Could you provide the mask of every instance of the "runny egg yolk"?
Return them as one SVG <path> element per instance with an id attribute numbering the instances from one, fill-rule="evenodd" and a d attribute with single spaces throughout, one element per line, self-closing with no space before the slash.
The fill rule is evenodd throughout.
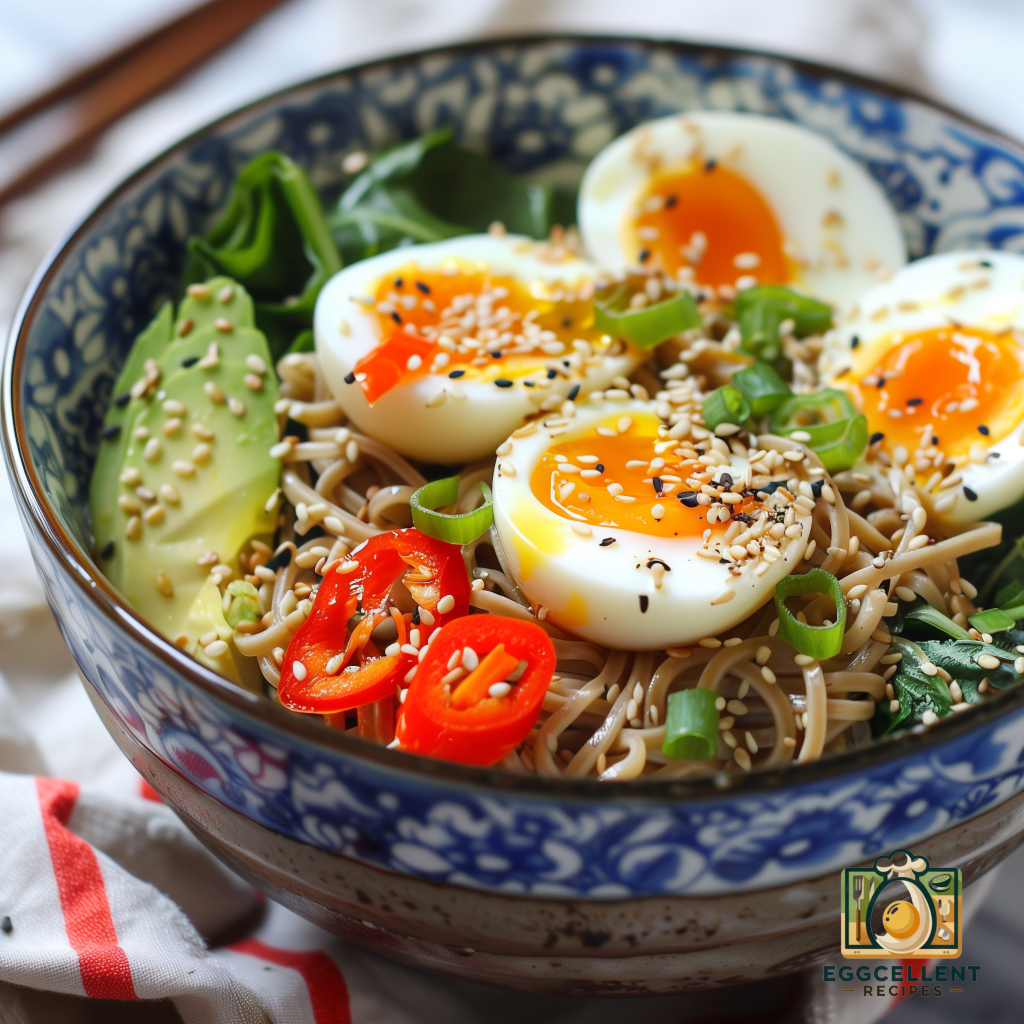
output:
<path id="1" fill-rule="evenodd" d="M 597 527 L 614 527 L 660 537 L 701 536 L 707 527 L 707 506 L 688 507 L 679 500 L 680 492 L 690 492 L 684 481 L 693 469 L 694 460 L 682 460 L 670 451 L 656 456 L 653 445 L 661 440 L 657 432 L 659 421 L 652 417 L 609 417 L 581 435 L 548 448 L 533 470 L 530 481 L 531 490 L 541 503 L 563 518 Z M 747 499 L 736 511 L 754 512 L 762 507 L 753 499 Z"/>
<path id="2" fill-rule="evenodd" d="M 553 356 L 572 353 L 572 340 L 586 340 L 594 353 L 605 352 L 613 340 L 594 329 L 593 284 L 583 279 L 569 285 L 538 280 L 527 282 L 507 272 L 496 271 L 479 263 L 451 259 L 436 267 L 421 267 L 413 261 L 378 281 L 374 295 L 382 342 L 399 331 L 411 332 L 438 346 L 422 366 L 423 372 L 439 361 L 438 370 L 460 368 L 468 378 L 485 379 L 520 376 L 534 372 Z"/>
<path id="3" fill-rule="evenodd" d="M 1024 355 L 1011 333 L 996 334 L 982 328 L 949 326 L 929 329 L 910 334 L 895 332 L 879 340 L 857 361 L 858 367 L 837 381 L 852 392 L 856 404 L 867 417 L 871 433 L 884 435 L 884 447 L 890 451 L 901 445 L 910 452 L 933 445 L 950 457 L 966 455 L 977 442 L 987 447 L 1007 436 L 1024 418 Z"/>
<path id="4" fill-rule="evenodd" d="M 759 284 L 780 284 L 793 280 L 792 267 L 784 252 L 782 233 L 769 203 L 744 176 L 713 161 L 693 162 L 683 168 L 653 176 L 639 203 L 639 214 L 628 230 L 627 248 L 633 248 L 641 265 L 658 265 L 675 276 L 680 267 L 691 267 L 696 281 L 711 286 L 734 285 L 740 277 L 754 277 Z"/>

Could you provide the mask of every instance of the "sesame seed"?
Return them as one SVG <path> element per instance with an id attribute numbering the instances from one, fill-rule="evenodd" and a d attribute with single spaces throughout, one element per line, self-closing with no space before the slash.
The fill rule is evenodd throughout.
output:
<path id="1" fill-rule="evenodd" d="M 202 465 L 209 461 L 212 453 L 210 446 L 204 443 L 200 443 L 194 447 L 192 454 L 192 459 L 194 463 Z"/>
<path id="2" fill-rule="evenodd" d="M 160 496 L 167 504 L 178 505 L 180 502 L 180 495 L 173 485 L 167 483 L 160 485 L 159 492 Z"/>
<path id="3" fill-rule="evenodd" d="M 162 431 L 165 436 L 170 437 L 177 433 L 180 430 L 182 423 L 181 419 L 174 417 L 167 420 L 162 426 Z"/>
<path id="4" fill-rule="evenodd" d="M 164 597 L 171 598 L 174 596 L 174 590 L 172 582 L 163 570 L 158 570 L 155 575 L 155 584 L 157 589 Z"/>
<path id="5" fill-rule="evenodd" d="M 177 328 L 177 333 L 179 337 L 185 337 L 191 332 L 194 326 L 194 321 L 190 318 L 186 318 L 178 323 Z"/>
<path id="6" fill-rule="evenodd" d="M 255 374 L 245 374 L 243 380 L 246 386 L 252 390 L 257 392 L 262 390 L 264 385 L 261 377 Z"/>
<path id="7" fill-rule="evenodd" d="M 516 474 L 515 466 L 510 462 L 506 460 L 502 460 L 498 465 L 499 470 L 502 475 L 510 477 L 514 477 Z"/>
<path id="8" fill-rule="evenodd" d="M 246 411 L 245 403 L 241 399 L 235 398 L 228 399 L 228 407 L 230 412 L 235 416 L 240 418 L 245 415 Z"/>
<path id="9" fill-rule="evenodd" d="M 218 332 L 226 334 L 232 332 L 234 328 L 230 321 L 223 317 L 219 317 L 214 320 L 213 326 Z"/>
<path id="10" fill-rule="evenodd" d="M 301 661 L 294 661 L 292 667 L 292 672 L 297 680 L 302 681 L 307 677 L 307 670 Z"/>
<path id="11" fill-rule="evenodd" d="M 665 514 L 665 507 L 659 503 L 652 506 L 651 513 L 656 520 L 661 520 Z"/>
<path id="12" fill-rule="evenodd" d="M 196 472 L 196 468 L 194 464 L 190 462 L 182 460 L 175 460 L 172 464 L 172 469 L 175 474 L 181 477 L 185 478 L 193 476 Z"/>
<path id="13" fill-rule="evenodd" d="M 192 427 L 193 434 L 198 438 L 205 441 L 209 441 L 215 439 L 215 433 L 208 425 L 201 423 L 195 423 Z"/>
<path id="14" fill-rule="evenodd" d="M 204 391 L 211 400 L 218 404 L 222 404 L 227 400 L 223 391 L 214 381 L 207 381 L 204 385 Z"/>
<path id="15" fill-rule="evenodd" d="M 190 284 L 186 289 L 187 295 L 202 302 L 209 301 L 212 296 L 211 290 L 206 284 L 198 283 Z"/>
<path id="16" fill-rule="evenodd" d="M 444 595 L 438 602 L 436 608 L 439 613 L 446 614 L 454 609 L 455 603 L 454 597 L 451 595 Z"/>
<path id="17" fill-rule="evenodd" d="M 224 641 L 218 638 L 205 646 L 204 652 L 208 657 L 217 658 L 227 653 L 229 649 L 228 644 Z"/>
<path id="18" fill-rule="evenodd" d="M 648 609 L 649 605 L 649 599 L 647 595 L 639 595 L 639 605 L 641 613 L 646 613 Z"/>
<path id="19" fill-rule="evenodd" d="M 495 385 L 500 388 L 510 388 L 513 386 L 513 382 L 507 379 L 499 378 L 494 381 Z"/>
<path id="20" fill-rule="evenodd" d="M 141 472 L 135 467 L 128 467 L 122 471 L 119 477 L 119 481 L 123 486 L 133 487 L 141 484 L 142 480 Z"/>
<path id="21" fill-rule="evenodd" d="M 155 438 L 151 438 L 146 444 L 143 453 L 145 459 L 150 462 L 156 461 L 162 454 L 162 445 L 159 439 Z"/>
<path id="22" fill-rule="evenodd" d="M 984 653 L 977 656 L 976 660 L 978 665 L 984 669 L 989 670 L 994 670 L 1000 666 L 1000 659 L 990 654 Z"/>
<path id="23" fill-rule="evenodd" d="M 137 500 L 127 495 L 121 495 L 118 499 L 118 505 L 127 515 L 136 515 L 141 514 L 141 506 Z"/>
<path id="24" fill-rule="evenodd" d="M 148 525 L 155 526 L 159 525 L 164 521 L 166 514 L 162 505 L 154 505 L 145 512 L 144 517 L 145 521 Z"/>

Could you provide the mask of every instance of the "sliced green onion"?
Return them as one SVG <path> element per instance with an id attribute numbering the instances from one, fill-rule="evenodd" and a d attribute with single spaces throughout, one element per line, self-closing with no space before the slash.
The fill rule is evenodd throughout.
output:
<path id="1" fill-rule="evenodd" d="M 1015 627 L 1016 621 L 1008 612 L 998 608 L 990 608 L 972 615 L 967 619 L 978 632 L 990 634 Z"/>
<path id="2" fill-rule="evenodd" d="M 743 394 L 749 405 L 753 416 L 760 417 L 774 411 L 781 404 L 792 396 L 792 391 L 772 366 L 761 361 L 734 373 L 731 384 Z"/>
<path id="3" fill-rule="evenodd" d="M 719 729 L 719 712 L 716 706 L 717 694 L 710 689 L 698 687 L 669 694 L 667 703 L 665 737 L 661 751 L 671 758 L 693 760 L 709 760 L 715 756 Z"/>
<path id="4" fill-rule="evenodd" d="M 781 315 L 779 320 L 792 319 L 794 323 L 794 334 L 799 337 L 825 332 L 832 326 L 832 309 L 826 304 L 783 286 L 775 285 L 762 285 L 739 291 L 735 301 L 735 308 L 740 317 L 748 310 L 760 307 L 773 310 Z"/>
<path id="5" fill-rule="evenodd" d="M 734 387 L 726 385 L 715 390 L 704 400 L 703 415 L 706 427 L 713 431 L 721 424 L 741 425 L 751 416 L 751 409 L 741 391 Z"/>
<path id="6" fill-rule="evenodd" d="M 234 630 L 240 623 L 257 621 L 263 615 L 259 594 L 255 586 L 247 581 L 235 580 L 228 584 L 227 593 L 229 597 L 229 604 L 225 612 L 225 618 L 227 622 Z"/>
<path id="7" fill-rule="evenodd" d="M 836 656 L 841 649 L 847 614 L 847 607 L 838 579 L 820 568 L 813 568 L 804 574 L 787 576 L 776 585 L 774 597 L 779 623 L 778 634 L 799 652 L 820 660 Z M 811 593 L 823 593 L 831 595 L 835 603 L 837 618 L 832 626 L 815 626 L 799 621 L 785 604 L 786 598 Z"/>
<path id="8" fill-rule="evenodd" d="M 692 296 L 687 290 L 681 290 L 663 301 L 637 308 L 630 308 L 629 303 L 634 291 L 624 282 L 608 294 L 595 297 L 594 304 L 595 325 L 600 331 L 629 342 L 641 349 L 652 348 L 671 337 L 701 324 L 701 319 Z"/>
<path id="9" fill-rule="evenodd" d="M 493 522 L 492 499 L 490 487 L 482 481 L 478 484 L 485 499 L 484 504 L 468 513 L 460 514 L 448 514 L 435 511 L 438 507 L 453 504 L 458 500 L 459 477 L 450 477 L 429 482 L 414 492 L 410 499 L 410 506 L 414 526 L 424 534 L 449 543 L 461 545 L 470 543 L 488 530 Z"/>
<path id="10" fill-rule="evenodd" d="M 740 327 L 743 350 L 767 363 L 777 363 L 783 356 L 779 332 L 779 327 L 785 316 L 773 307 L 768 305 L 753 305 L 738 312 L 738 322 Z"/>
<path id="11" fill-rule="evenodd" d="M 778 407 L 771 416 L 770 431 L 786 437 L 799 430 L 811 435 L 808 445 L 818 456 L 829 473 L 852 468 L 867 446 L 868 430 L 866 417 L 857 413 L 846 393 L 835 389 L 825 389 L 811 394 L 793 396 Z"/>
<path id="12" fill-rule="evenodd" d="M 971 639 L 970 634 L 951 619 L 929 604 L 924 603 L 911 609 L 904 614 L 904 622 L 918 622 L 932 627 L 956 639 Z"/>

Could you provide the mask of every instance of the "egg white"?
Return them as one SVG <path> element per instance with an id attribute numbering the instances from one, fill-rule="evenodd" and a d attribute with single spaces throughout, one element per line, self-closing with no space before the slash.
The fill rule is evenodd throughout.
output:
<path id="1" fill-rule="evenodd" d="M 494 521 L 503 552 L 520 587 L 536 608 L 543 607 L 548 620 L 569 632 L 610 647 L 633 650 L 657 650 L 691 643 L 730 629 L 771 598 L 776 584 L 793 570 L 806 549 L 811 519 L 804 518 L 802 535 L 784 543 L 783 555 L 759 578 L 750 564 L 735 578 L 720 561 L 697 556 L 702 537 L 660 537 L 613 527 L 594 527 L 586 537 L 573 528 L 573 521 L 549 510 L 530 490 L 530 477 L 547 448 L 588 432 L 601 420 L 626 414 L 636 419 L 654 415 L 647 403 L 596 401 L 580 408 L 569 427 L 540 428 L 529 436 L 511 439 L 512 449 L 498 459 L 493 481 Z M 647 562 L 655 557 L 669 566 L 659 590 Z M 731 473 L 738 479 L 746 472 L 747 461 L 733 454 Z M 710 601 L 728 588 L 736 594 L 729 602 L 713 605 Z M 647 598 L 647 611 L 641 611 L 641 594 Z M 600 541 L 612 537 L 616 542 L 602 547 Z M 600 439 L 594 439 L 595 454 L 600 454 Z"/>
<path id="2" fill-rule="evenodd" d="M 874 342 L 896 331 L 908 334 L 953 324 L 987 329 L 995 333 L 1009 329 L 1024 341 L 1024 256 L 1001 251 L 963 251 L 932 255 L 910 263 L 891 278 L 864 294 L 850 318 L 826 336 L 818 370 L 824 383 L 841 383 L 842 371 L 851 366 L 851 345 L 856 336 L 859 348 L 869 350 Z M 980 433 L 974 442 L 985 447 L 989 456 L 984 464 L 968 461 L 959 469 L 964 483 L 953 490 L 959 497 L 951 511 L 935 512 L 935 502 L 950 491 L 926 492 L 919 487 L 922 502 L 932 515 L 951 525 L 975 522 L 1024 498 L 1024 422 L 1001 439 L 988 445 Z M 963 485 L 978 495 L 975 501 L 966 500 Z"/>
<path id="3" fill-rule="evenodd" d="M 605 147 L 590 164 L 580 186 L 578 216 L 581 233 L 590 255 L 604 270 L 620 271 L 635 263 L 635 252 L 626 250 L 624 226 L 634 218 L 636 206 L 652 173 L 686 165 L 691 159 L 713 159 L 745 177 L 771 206 L 783 235 L 785 251 L 804 266 L 795 283 L 819 299 L 844 307 L 879 280 L 879 276 L 906 263 L 905 246 L 896 215 L 877 183 L 854 161 L 823 136 L 781 119 L 742 113 L 699 111 L 657 119 L 637 126 Z M 737 279 L 748 272 L 737 270 Z"/>
<path id="4" fill-rule="evenodd" d="M 447 464 L 466 462 L 486 456 L 531 414 L 538 412 L 538 400 L 554 394 L 565 396 L 578 384 L 578 397 L 607 388 L 615 376 L 629 374 L 642 359 L 630 346 L 618 356 L 606 355 L 598 366 L 581 366 L 581 358 L 568 350 L 557 364 L 566 373 L 532 390 L 517 381 L 509 389 L 473 379 L 470 374 L 456 381 L 448 377 L 450 368 L 401 381 L 370 407 L 360 385 L 344 382 L 356 363 L 383 342 L 378 315 L 356 299 L 374 294 L 379 280 L 414 261 L 427 271 L 454 257 L 464 263 L 485 265 L 510 273 L 526 283 L 536 280 L 561 284 L 574 291 L 595 278 L 596 270 L 591 263 L 571 255 L 555 262 L 538 258 L 538 243 L 521 236 L 470 235 L 424 245 L 396 249 L 345 268 L 330 279 L 317 300 L 314 318 L 316 348 L 327 384 L 348 417 L 365 433 L 408 457 Z M 431 408 L 427 403 L 443 389 L 447 396 L 443 404 Z M 538 363 L 555 363 L 555 357 L 538 356 Z"/>

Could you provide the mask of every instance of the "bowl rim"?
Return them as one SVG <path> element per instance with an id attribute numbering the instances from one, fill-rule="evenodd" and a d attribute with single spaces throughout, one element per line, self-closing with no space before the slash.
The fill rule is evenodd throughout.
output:
<path id="1" fill-rule="evenodd" d="M 21 298 L 8 335 L 0 396 L 4 458 L 17 502 L 61 568 L 106 617 L 165 665 L 210 697 L 273 728 L 288 732 L 308 743 L 409 776 L 422 785 L 432 780 L 465 788 L 482 788 L 544 800 L 571 798 L 578 802 L 621 801 L 656 804 L 684 800 L 695 803 L 789 789 L 869 770 L 884 763 L 916 756 L 947 744 L 1024 705 L 1024 687 L 1008 688 L 966 714 L 955 714 L 926 731 L 911 733 L 816 761 L 738 774 L 719 772 L 698 779 L 601 782 L 590 778 L 550 777 L 462 765 L 387 748 L 327 727 L 316 717 L 297 714 L 230 682 L 191 658 L 153 630 L 87 559 L 79 556 L 77 546 L 44 495 L 35 469 L 28 457 L 21 388 L 27 340 L 47 287 L 69 254 L 86 239 L 91 229 L 132 190 L 201 140 L 246 115 L 253 116 L 299 94 L 339 78 L 435 57 L 493 50 L 501 46 L 558 45 L 616 45 L 645 49 L 668 48 L 679 53 L 706 54 L 722 61 L 746 57 L 765 58 L 818 78 L 835 77 L 855 87 L 937 111 L 983 134 L 1024 161 L 1024 145 L 996 129 L 912 89 L 830 65 L 765 50 L 653 36 L 574 33 L 499 34 L 380 57 L 298 81 L 247 102 L 181 137 L 120 180 L 52 245 L 34 273 Z"/>

